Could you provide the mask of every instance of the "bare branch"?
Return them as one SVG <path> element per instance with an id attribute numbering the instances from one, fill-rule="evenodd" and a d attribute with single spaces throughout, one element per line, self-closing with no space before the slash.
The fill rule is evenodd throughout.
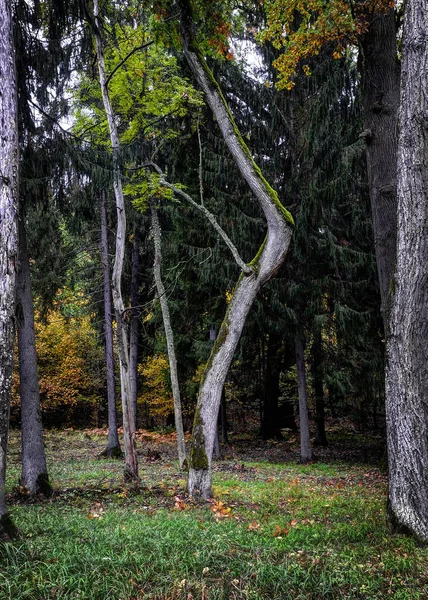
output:
<path id="1" fill-rule="evenodd" d="M 165 176 L 159 166 L 151 162 L 150 165 L 160 176 L 160 183 L 164 186 L 183 198 L 202 213 L 209 221 L 213 227 L 223 240 L 231 252 L 236 262 L 244 274 L 249 275 L 253 273 L 253 269 L 243 261 L 239 254 L 238 250 L 229 237 L 219 224 L 215 216 L 203 205 L 198 203 L 189 195 L 185 191 L 166 181 Z"/>

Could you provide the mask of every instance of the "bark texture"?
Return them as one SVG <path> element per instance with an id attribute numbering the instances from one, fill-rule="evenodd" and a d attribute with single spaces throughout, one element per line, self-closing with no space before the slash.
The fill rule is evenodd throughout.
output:
<path id="1" fill-rule="evenodd" d="M 139 302 L 139 292 L 140 246 L 141 239 L 139 227 L 135 226 L 134 231 L 134 235 L 131 258 L 131 310 L 129 342 L 130 346 L 129 354 L 130 366 L 130 401 L 133 407 L 134 421 L 134 426 L 137 430 L 137 383 L 138 361 L 139 320 L 137 307 Z"/>
<path id="2" fill-rule="evenodd" d="M 295 338 L 296 361 L 297 373 L 299 408 L 300 434 L 300 459 L 302 463 L 306 463 L 312 460 L 312 454 L 310 438 L 309 421 L 307 397 L 306 369 L 304 352 L 305 350 L 305 341 L 302 333 L 298 332 Z"/>
<path id="3" fill-rule="evenodd" d="M 104 189 L 100 196 L 100 250 L 102 263 L 103 281 L 104 321 L 104 331 L 105 343 L 104 350 L 105 354 L 107 385 L 108 423 L 108 433 L 107 446 L 103 453 L 106 456 L 122 456 L 118 433 L 116 402 L 115 381 L 114 348 L 113 344 L 112 305 L 112 300 L 110 274 L 108 244 L 107 212 L 106 207 L 106 195 Z"/>
<path id="4" fill-rule="evenodd" d="M 261 286 L 275 274 L 285 257 L 291 238 L 293 221 L 290 214 L 282 207 L 275 192 L 269 185 L 253 160 L 250 152 L 241 136 L 219 87 L 207 65 L 193 37 L 194 30 L 191 7 L 188 0 L 179 0 L 180 28 L 185 56 L 191 70 L 205 94 L 207 102 L 216 118 L 219 129 L 243 177 L 253 192 L 265 215 L 268 227 L 267 237 L 258 255 L 250 264 L 252 268 L 251 273 L 243 273 L 237 283 L 225 317 L 214 345 L 201 382 L 196 410 L 189 461 L 188 491 L 192 495 L 200 495 L 205 498 L 211 497 L 211 462 L 221 395 L 225 380 L 248 313 Z"/>
<path id="5" fill-rule="evenodd" d="M 421 540 L 428 542 L 428 374 L 427 363 L 428 317 L 428 218 L 428 49 L 427 42 L 428 20 L 428 0 L 407 0 L 405 12 L 401 92 L 399 118 L 398 169 L 398 212 L 397 263 L 393 284 L 387 345 L 386 391 L 387 403 L 387 428 L 389 471 L 389 508 L 391 525 L 395 529 L 408 531 Z"/>
<path id="6" fill-rule="evenodd" d="M 126 215 L 119 159 L 120 146 L 118 133 L 111 104 L 106 81 L 106 73 L 100 23 L 98 16 L 98 0 L 94 0 L 94 18 L 95 26 L 94 31 L 96 46 L 100 84 L 104 106 L 109 128 L 113 159 L 113 185 L 116 203 L 117 222 L 115 259 L 112 276 L 112 292 L 115 311 L 119 356 L 123 420 L 125 463 L 124 475 L 126 480 L 138 479 L 138 467 L 135 443 L 135 419 L 132 404 L 130 400 L 129 379 L 130 366 L 129 359 L 129 345 L 128 334 L 124 317 L 125 311 L 121 288 L 121 283 L 125 250 L 126 228 Z"/>
<path id="7" fill-rule="evenodd" d="M 6 0 L 0 0 L 0 161 L 0 530 L 4 528 L 2 521 L 6 521 L 5 488 L 6 464 L 10 401 L 12 378 L 15 323 L 16 266 L 18 247 L 17 220 L 18 200 L 18 146 L 16 77 L 11 12 L 11 3 Z"/>
<path id="8" fill-rule="evenodd" d="M 18 228 L 19 234 L 19 267 L 17 273 L 16 315 L 17 319 L 20 387 L 22 448 L 22 470 L 21 483 L 31 494 L 42 493 L 49 496 L 52 490 L 49 484 L 45 452 L 44 448 L 37 363 L 36 345 L 34 323 L 34 308 L 31 285 L 29 258 L 28 254 L 24 216 L 21 211 Z"/>
<path id="9" fill-rule="evenodd" d="M 364 131 L 362 135 L 365 137 L 369 187 L 371 203 L 375 250 L 381 298 L 381 309 L 385 324 L 390 282 L 394 271 L 396 248 L 396 210 L 397 202 L 396 191 L 397 121 L 400 87 L 400 69 L 397 53 L 397 35 L 394 8 L 386 13 L 370 15 L 370 26 L 361 41 L 360 66 L 362 77 L 362 97 L 364 112 Z"/>
<path id="10" fill-rule="evenodd" d="M 162 252 L 161 251 L 161 230 L 156 208 L 152 202 L 151 207 L 152 228 L 154 245 L 154 276 L 158 297 L 160 302 L 167 345 L 172 390 L 173 394 L 174 406 L 175 425 L 177 437 L 177 445 L 180 468 L 183 469 L 186 459 L 186 454 L 179 384 L 173 334 L 167 298 L 161 275 Z"/>

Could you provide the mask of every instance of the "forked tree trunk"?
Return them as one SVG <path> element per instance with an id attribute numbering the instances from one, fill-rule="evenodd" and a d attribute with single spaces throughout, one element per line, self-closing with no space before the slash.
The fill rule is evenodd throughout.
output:
<path id="1" fill-rule="evenodd" d="M 118 433 L 116 402 L 115 381 L 114 348 L 113 343 L 112 302 L 108 245 L 107 211 L 106 208 L 106 195 L 103 189 L 100 196 L 100 250 L 102 263 L 103 279 L 104 323 L 104 346 L 106 367 L 107 387 L 108 419 L 108 431 L 107 446 L 102 454 L 111 457 L 120 457 L 122 454 Z"/>
<path id="2" fill-rule="evenodd" d="M 242 274 L 237 283 L 201 381 L 195 416 L 189 462 L 188 490 L 191 495 L 198 494 L 205 498 L 211 497 L 211 462 L 220 401 L 225 379 L 249 311 L 261 286 L 276 273 L 284 258 L 290 242 L 293 222 L 291 216 L 282 206 L 275 191 L 270 187 L 253 160 L 250 152 L 240 135 L 231 113 L 216 81 L 194 39 L 194 24 L 192 20 L 192 9 L 189 0 L 179 0 L 180 29 L 185 55 L 190 68 L 205 94 L 206 99 L 217 120 L 218 125 L 225 141 L 242 175 L 252 190 L 266 217 L 268 230 L 265 242 L 251 264 L 252 270 Z"/>
<path id="3" fill-rule="evenodd" d="M 388 454 L 389 466 L 389 515 L 392 528 L 409 532 L 424 542 L 428 541 L 428 380 L 427 358 L 428 336 L 428 162 L 428 47 L 427 42 L 428 20 L 428 0 L 407 0 L 404 20 L 402 76 L 399 121 L 398 164 L 398 217 L 397 262 L 393 284 L 387 345 L 386 393 Z"/>
<path id="4" fill-rule="evenodd" d="M 366 150 L 375 250 L 381 297 L 381 311 L 386 325 L 386 311 L 388 302 L 389 288 L 395 265 L 396 245 L 397 171 L 397 123 L 400 83 L 400 68 L 397 53 L 397 35 L 394 8 L 385 13 L 375 13 L 368 16 L 370 23 L 367 33 L 362 36 L 359 61 L 362 78 L 362 98 L 364 113 L 364 135 L 366 142 Z"/>
<path id="5" fill-rule="evenodd" d="M 19 242 L 19 264 L 17 272 L 17 286 L 16 309 L 18 340 L 21 410 L 22 456 L 22 470 L 21 483 L 31 494 L 42 493 L 46 496 L 51 495 L 52 489 L 49 483 L 43 439 L 43 433 L 41 413 L 34 320 L 34 311 L 30 275 L 30 268 L 23 210 L 21 210 L 18 228 Z"/>
<path id="6" fill-rule="evenodd" d="M 109 128 L 113 159 L 113 184 L 116 203 L 117 219 L 116 246 L 115 259 L 112 276 L 112 292 L 115 311 L 119 356 L 124 438 L 125 463 L 124 474 L 125 480 L 130 480 L 138 478 L 138 467 L 135 443 L 135 419 L 132 405 L 130 400 L 129 381 L 129 347 L 128 334 L 124 320 L 125 311 L 121 289 L 121 282 L 124 258 L 126 233 L 126 216 L 119 160 L 120 144 L 107 86 L 103 46 L 100 24 L 98 16 L 98 0 L 94 0 L 94 17 L 95 25 L 94 32 L 96 44 L 100 84 L 104 106 Z"/>
<path id="7" fill-rule="evenodd" d="M 302 333 L 298 332 L 295 338 L 296 361 L 297 373 L 299 408 L 300 434 L 300 459 L 302 463 L 306 463 L 312 461 L 312 454 L 310 438 L 309 421 L 307 397 L 306 369 L 304 352 L 305 350 L 305 341 Z"/>
<path id="8" fill-rule="evenodd" d="M 0 533 L 8 528 L 9 519 L 6 513 L 5 492 L 6 463 L 14 348 L 15 320 L 16 267 L 18 248 L 17 219 L 18 205 L 18 167 L 19 163 L 18 152 L 17 107 L 17 94 L 11 9 L 11 3 L 6 0 L 0 0 L 0 162 Z"/>
<path id="9" fill-rule="evenodd" d="M 183 424 L 179 384 L 173 334 L 167 298 L 161 275 L 161 265 L 162 261 L 161 244 L 161 231 L 157 211 L 152 202 L 151 207 L 152 228 L 154 245 L 154 277 L 162 314 L 167 345 L 168 356 L 170 369 L 170 374 L 174 405 L 175 426 L 177 437 L 177 446 L 180 469 L 183 469 L 186 459 L 186 453 Z"/>
<path id="10" fill-rule="evenodd" d="M 130 348 L 129 352 L 130 358 L 130 400 L 133 408 L 134 418 L 134 426 L 137 430 L 137 385 L 138 363 L 138 348 L 139 326 L 139 320 L 137 307 L 139 300 L 139 292 L 140 244 L 141 238 L 138 224 L 134 229 L 134 236 L 131 257 L 131 301 L 130 336 Z"/>

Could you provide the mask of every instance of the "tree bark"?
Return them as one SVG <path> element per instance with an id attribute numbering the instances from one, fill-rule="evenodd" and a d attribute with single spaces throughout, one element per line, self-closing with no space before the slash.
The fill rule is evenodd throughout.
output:
<path id="1" fill-rule="evenodd" d="M 306 463 L 312 461 L 312 454 L 310 438 L 309 421 L 307 397 L 306 370 L 304 350 L 305 352 L 305 342 L 302 332 L 297 332 L 295 339 L 296 360 L 298 387 L 299 409 L 300 433 L 300 459 L 302 463 Z"/>
<path id="2" fill-rule="evenodd" d="M 16 321 L 17 321 L 21 411 L 22 457 L 22 469 L 21 484 L 33 495 L 40 492 L 47 496 L 51 495 L 52 491 L 49 481 L 44 447 L 37 362 L 36 344 L 34 324 L 34 311 L 30 275 L 30 268 L 23 210 L 21 210 L 18 227 L 19 247 L 19 264 L 17 272 Z"/>
<path id="3" fill-rule="evenodd" d="M 11 13 L 11 3 L 6 0 L 0 0 L 0 160 L 0 531 L 7 528 L 8 518 L 6 514 L 5 491 L 6 464 L 14 347 L 15 321 L 16 266 L 18 249 L 17 218 L 18 204 L 18 180 L 19 152 L 17 122 L 17 93 L 13 33 Z"/>
<path id="4" fill-rule="evenodd" d="M 280 358 L 279 360 L 279 354 L 281 343 L 281 339 L 278 334 L 270 333 L 268 341 L 266 355 L 266 366 L 264 376 L 263 407 L 263 419 L 261 425 L 261 437 L 265 440 L 276 438 L 281 439 L 279 411 Z"/>
<path id="5" fill-rule="evenodd" d="M 138 467 L 135 443 L 135 419 L 132 405 L 130 400 L 129 377 L 130 366 L 129 361 L 129 345 L 127 328 L 124 319 L 125 311 L 121 288 L 121 282 L 124 258 L 126 233 L 126 215 L 119 159 L 120 143 L 106 82 L 106 75 L 103 46 L 98 11 L 98 0 L 94 0 L 94 27 L 100 83 L 103 101 L 109 128 L 113 159 L 113 185 L 116 202 L 117 222 L 115 259 L 112 276 L 112 286 L 113 302 L 115 310 L 117 338 L 119 353 L 121 392 L 123 420 L 125 463 L 124 474 L 125 481 L 138 478 Z"/>
<path id="6" fill-rule="evenodd" d="M 171 385 L 173 394 L 174 406 L 175 425 L 177 437 L 177 444 L 180 469 L 183 469 L 186 459 L 186 453 L 182 415 L 180 393 L 173 334 L 167 298 L 161 275 L 161 263 L 162 259 L 161 246 L 161 231 L 157 211 L 152 201 L 151 207 L 152 227 L 154 246 L 154 275 L 158 297 L 160 302 L 165 332 L 170 370 Z"/>
<path id="7" fill-rule="evenodd" d="M 130 330 L 130 348 L 129 352 L 130 368 L 130 400 L 133 408 L 134 418 L 134 426 L 137 430 L 137 384 L 138 362 L 139 321 L 138 312 L 137 308 L 139 301 L 139 279 L 140 257 L 139 253 L 141 237 L 138 225 L 134 227 L 134 235 L 131 258 L 131 307 Z"/>
<path id="8" fill-rule="evenodd" d="M 251 264 L 252 273 L 242 273 L 237 283 L 216 341 L 214 345 L 201 382 L 196 409 L 189 460 L 188 492 L 192 495 L 200 495 L 205 498 L 211 497 L 211 462 L 221 394 L 227 374 L 247 316 L 257 294 L 262 285 L 274 275 L 284 260 L 291 238 L 293 221 L 290 214 L 282 206 L 275 191 L 270 187 L 252 158 L 251 154 L 239 132 L 222 93 L 193 37 L 194 26 L 191 15 L 192 9 L 188 0 L 179 0 L 180 30 L 185 56 L 191 70 L 205 94 L 207 102 L 214 114 L 223 137 L 243 177 L 253 192 L 266 217 L 268 229 L 266 239 L 259 252 Z"/>
<path id="9" fill-rule="evenodd" d="M 121 457 L 122 453 L 118 434 L 115 383 L 114 346 L 113 347 L 112 301 L 109 260 L 108 245 L 107 210 L 106 209 L 106 193 L 102 189 L 100 197 L 100 250 L 102 263 L 103 279 L 104 316 L 105 354 L 107 385 L 108 419 L 108 433 L 107 446 L 103 453 L 106 456 Z"/>
<path id="10" fill-rule="evenodd" d="M 328 444 L 325 428 L 325 408 L 324 393 L 322 359 L 322 343 L 321 332 L 315 332 L 314 339 L 311 350 L 312 352 L 312 373 L 316 411 L 316 426 L 315 445 L 323 446 L 327 446 Z"/>
<path id="11" fill-rule="evenodd" d="M 409 532 L 424 542 L 428 541 L 428 373 L 427 366 L 428 314 L 428 219 L 428 49 L 427 42 L 428 20 L 428 0 L 407 0 L 404 20 L 402 75 L 399 121 L 398 164 L 398 218 L 397 263 L 393 282 L 387 346 L 386 390 L 387 428 L 389 471 L 389 515 L 392 528 Z"/>
<path id="12" fill-rule="evenodd" d="M 223 444 L 228 444 L 228 427 L 227 412 L 226 397 L 225 390 L 224 386 L 221 394 L 220 411 L 220 418 L 221 436 L 221 440 Z"/>
<path id="13" fill-rule="evenodd" d="M 367 33 L 361 38 L 360 53 L 360 68 L 362 76 L 362 97 L 364 113 L 364 131 L 362 135 L 366 141 L 366 151 L 376 259 L 381 297 L 381 309 L 385 325 L 390 282 L 394 271 L 396 250 L 396 240 L 397 134 L 397 118 L 399 102 L 400 78 L 400 69 L 397 53 L 397 35 L 394 8 L 385 13 L 378 13 L 370 16 L 370 23 Z"/>

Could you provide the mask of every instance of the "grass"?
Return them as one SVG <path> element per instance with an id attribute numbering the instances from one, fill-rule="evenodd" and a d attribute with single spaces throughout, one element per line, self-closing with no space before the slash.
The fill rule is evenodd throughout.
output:
<path id="1" fill-rule="evenodd" d="M 279 464 L 225 460 L 216 464 L 214 478 L 215 502 L 195 503 L 184 494 L 184 481 L 172 456 L 174 449 L 170 440 L 162 441 L 162 460 L 151 463 L 140 456 L 141 485 L 123 486 L 121 462 L 96 459 L 105 442 L 105 437 L 69 431 L 48 433 L 47 440 L 51 479 L 56 490 L 54 499 L 29 501 L 15 490 L 19 472 L 19 448 L 17 435 L 12 435 L 8 484 L 9 502 L 14 520 L 21 530 L 21 538 L 0 545 L 0 599 L 161 600 L 227 600 L 380 599 L 412 600 L 428 598 L 428 549 L 405 537 L 389 535 L 385 523 L 386 480 L 375 466 L 345 464 L 338 461 L 304 466 L 294 463 Z M 159 447 L 161 436 L 143 443 Z"/>

